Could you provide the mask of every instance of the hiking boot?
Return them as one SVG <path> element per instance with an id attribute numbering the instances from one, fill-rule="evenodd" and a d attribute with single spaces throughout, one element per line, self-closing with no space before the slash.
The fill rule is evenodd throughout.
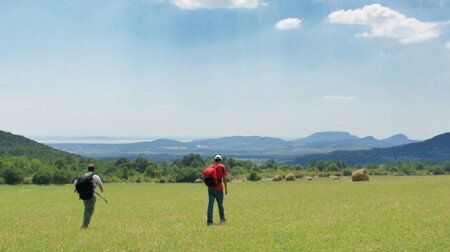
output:
<path id="1" fill-rule="evenodd" d="M 207 222 L 207 226 L 211 226 L 215 223 L 209 221 Z"/>
<path id="2" fill-rule="evenodd" d="M 221 219 L 220 221 L 222 224 L 227 222 L 227 220 L 225 219 Z"/>

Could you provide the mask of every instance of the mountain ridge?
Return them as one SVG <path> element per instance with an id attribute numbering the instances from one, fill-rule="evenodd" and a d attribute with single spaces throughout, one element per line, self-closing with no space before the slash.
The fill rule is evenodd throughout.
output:
<path id="1" fill-rule="evenodd" d="M 403 142 L 398 141 L 394 143 L 376 139 L 372 136 L 360 138 L 347 132 L 338 132 L 329 131 L 325 132 L 317 132 L 307 137 L 293 140 L 284 140 L 279 138 L 255 136 L 232 136 L 202 139 L 184 142 L 170 139 L 159 139 L 151 141 L 143 141 L 134 143 L 118 144 L 72 144 L 68 143 L 54 144 L 49 145 L 68 152 L 91 157 L 101 158 L 105 157 L 109 158 L 124 156 L 146 156 L 151 157 L 157 155 L 164 155 L 168 154 L 179 155 L 190 153 L 198 153 L 202 155 L 212 155 L 217 153 L 244 158 L 270 158 L 274 157 L 286 160 L 301 155 L 328 152 L 336 150 L 344 150 L 367 149 L 378 147 L 388 147 L 400 144 L 414 142 L 408 138 L 402 140 Z"/>
<path id="2" fill-rule="evenodd" d="M 304 155 L 293 160 L 293 163 L 308 164 L 314 160 L 330 161 L 335 160 L 343 161 L 349 165 L 362 164 L 374 164 L 391 163 L 399 161 L 426 161 L 431 162 L 450 161 L 450 132 L 446 132 L 424 141 L 386 148 L 376 148 L 368 150 L 342 151 L 342 150 L 319 154 Z"/>

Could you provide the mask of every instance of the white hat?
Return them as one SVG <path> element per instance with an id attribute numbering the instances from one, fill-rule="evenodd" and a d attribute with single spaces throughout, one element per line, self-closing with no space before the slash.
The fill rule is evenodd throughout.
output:
<path id="1" fill-rule="evenodd" d="M 217 160 L 222 160 L 222 156 L 220 155 L 216 155 L 214 159 Z"/>

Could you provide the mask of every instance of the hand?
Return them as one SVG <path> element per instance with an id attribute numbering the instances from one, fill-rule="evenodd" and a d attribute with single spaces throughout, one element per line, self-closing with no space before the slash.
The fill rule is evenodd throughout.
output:
<path id="1" fill-rule="evenodd" d="M 228 193 L 228 191 L 226 187 L 225 189 L 225 195 L 229 194 Z"/>

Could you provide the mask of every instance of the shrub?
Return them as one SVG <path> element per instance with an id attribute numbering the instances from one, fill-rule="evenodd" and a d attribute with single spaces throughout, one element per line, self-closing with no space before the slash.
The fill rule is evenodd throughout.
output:
<path id="1" fill-rule="evenodd" d="M 3 172 L 2 176 L 6 184 L 11 184 L 11 185 L 23 183 L 24 178 L 23 174 L 19 170 L 11 168 L 6 168 Z"/>
<path id="2" fill-rule="evenodd" d="M 431 170 L 433 175 L 444 175 L 445 173 L 443 168 L 439 166 L 434 166 Z"/>
<path id="3" fill-rule="evenodd" d="M 32 181 L 35 184 L 50 184 L 52 181 L 52 174 L 48 171 L 43 170 L 45 171 L 40 170 L 33 176 Z"/>
<path id="4" fill-rule="evenodd" d="M 353 171 L 352 170 L 351 168 L 344 168 L 342 172 L 343 176 L 351 176 Z"/>
<path id="5" fill-rule="evenodd" d="M 256 171 L 251 171 L 248 177 L 247 178 L 248 181 L 257 181 L 261 180 L 261 178 L 257 173 Z"/>

